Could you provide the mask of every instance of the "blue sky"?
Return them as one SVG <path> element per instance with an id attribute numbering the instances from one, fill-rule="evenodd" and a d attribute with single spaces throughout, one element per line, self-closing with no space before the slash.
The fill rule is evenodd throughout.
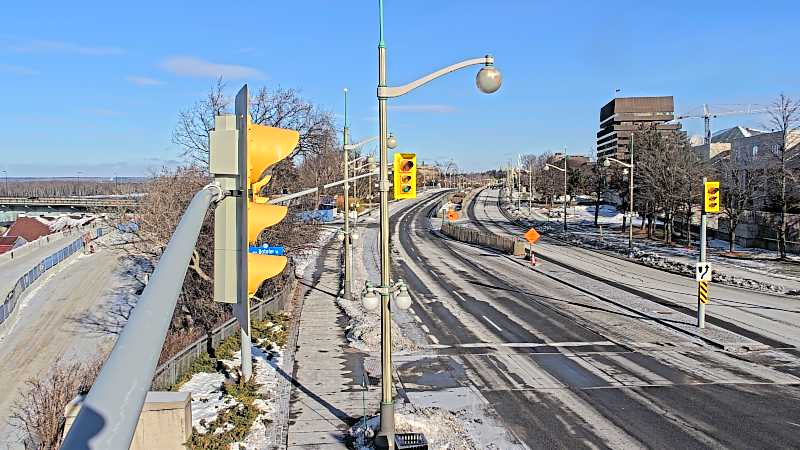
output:
<path id="1" fill-rule="evenodd" d="M 402 84 L 445 65 L 491 52 L 505 79 L 500 92 L 486 96 L 473 87 L 476 70 L 468 69 L 447 76 L 392 102 L 389 119 L 403 151 L 416 152 L 422 161 L 454 159 L 463 169 L 493 168 L 518 153 L 537 153 L 566 147 L 570 153 L 591 153 L 600 109 L 620 87 L 623 95 L 674 95 L 678 113 L 708 104 L 768 103 L 780 92 L 800 96 L 800 60 L 795 55 L 800 6 L 792 1 L 751 2 L 747 1 L 595 2 L 386 0 L 386 33 L 390 84 Z M 205 95 L 219 73 L 225 76 L 231 94 L 242 84 L 290 87 L 342 118 L 342 88 L 349 88 L 352 138 L 376 135 L 377 1 L 310 0 L 271 2 L 93 2 L 15 2 L 4 6 L 0 23 L 0 156 L 0 168 L 12 176 L 145 175 L 147 168 L 179 161 L 179 150 L 170 140 L 177 113 Z M 737 124 L 757 126 L 765 121 L 757 116 L 715 120 L 715 130 Z M 683 123 L 692 135 L 702 132 L 702 120 L 690 120 Z"/>

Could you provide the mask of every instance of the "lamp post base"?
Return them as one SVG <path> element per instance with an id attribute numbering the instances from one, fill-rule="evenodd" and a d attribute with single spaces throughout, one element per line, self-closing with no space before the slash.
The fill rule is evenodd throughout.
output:
<path id="1" fill-rule="evenodd" d="M 395 446 L 394 402 L 388 403 L 381 403 L 380 414 L 380 429 L 378 434 L 375 439 L 375 448 L 385 450 L 394 450 Z"/>

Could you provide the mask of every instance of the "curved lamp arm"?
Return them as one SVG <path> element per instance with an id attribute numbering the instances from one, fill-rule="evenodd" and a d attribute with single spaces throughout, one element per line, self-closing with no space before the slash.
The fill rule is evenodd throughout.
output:
<path id="1" fill-rule="evenodd" d="M 547 164 L 546 162 L 545 167 L 549 167 L 560 171 L 563 172 L 565 172 L 565 169 L 558 167 L 548 163 Z"/>
<path id="2" fill-rule="evenodd" d="M 377 92 L 378 98 L 383 99 L 398 97 L 407 93 L 414 89 L 435 79 L 460 69 L 474 65 L 483 65 L 490 66 L 494 64 L 494 58 L 490 54 L 480 58 L 475 58 L 463 61 L 441 69 L 405 85 L 396 87 L 379 86 Z"/>
<path id="3" fill-rule="evenodd" d="M 349 144 L 344 146 L 344 149 L 350 151 L 350 150 L 354 150 L 363 146 L 373 141 L 377 140 L 380 136 L 374 136 L 372 137 L 364 140 L 354 144 Z"/>
<path id="4" fill-rule="evenodd" d="M 621 165 L 624 167 L 628 168 L 632 168 L 633 166 L 632 164 L 621 161 L 617 159 L 610 157 L 605 158 L 610 161 L 612 161 Z"/>

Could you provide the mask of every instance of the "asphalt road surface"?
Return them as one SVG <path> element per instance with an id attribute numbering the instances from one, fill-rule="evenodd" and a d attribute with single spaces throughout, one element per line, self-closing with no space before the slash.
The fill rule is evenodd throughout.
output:
<path id="1" fill-rule="evenodd" d="M 46 273 L 26 291 L 15 312 L 0 329 L 0 360 L 2 364 L 0 399 L 0 449 L 15 449 L 22 448 L 7 422 L 12 404 L 24 387 L 26 379 L 46 372 L 60 355 L 66 361 L 90 359 L 112 344 L 111 337 L 95 334 L 81 325 L 76 319 L 95 308 L 100 312 L 104 303 L 120 295 L 125 295 L 127 280 L 120 272 L 117 253 L 101 247 L 96 254 L 85 255 L 80 251 Z"/>
<path id="2" fill-rule="evenodd" d="M 465 388 L 485 402 L 521 443 L 531 448 L 787 448 L 800 446 L 800 364 L 793 343 L 796 338 L 792 317 L 763 334 L 753 331 L 769 327 L 761 324 L 745 329 L 744 316 L 734 323 L 760 343 L 775 344 L 757 352 L 730 353 L 625 306 L 617 299 L 634 296 L 622 286 L 604 283 L 604 278 L 619 280 L 618 262 L 603 262 L 605 273 L 598 275 L 551 263 L 547 270 L 533 270 L 527 262 L 483 248 L 454 241 L 434 230 L 430 218 L 438 202 L 436 194 L 398 209 L 393 216 L 393 249 L 396 254 L 392 277 L 406 279 L 415 300 L 410 313 L 427 340 L 426 357 L 394 361 L 407 395 L 419 398 Z M 477 218 L 476 209 L 495 204 L 487 191 L 469 211 L 478 228 L 507 231 L 502 215 L 488 214 Z M 584 255 L 555 249 L 561 259 L 573 265 L 597 265 Z M 639 301 L 651 302 L 659 300 L 644 295 Z"/>

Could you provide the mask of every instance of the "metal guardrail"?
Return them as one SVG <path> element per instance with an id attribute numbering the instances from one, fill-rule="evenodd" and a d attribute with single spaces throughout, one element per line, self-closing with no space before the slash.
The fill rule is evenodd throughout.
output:
<path id="1" fill-rule="evenodd" d="M 98 198 L 74 197 L 0 197 L 0 205 L 42 206 L 59 206 L 82 207 L 103 207 L 107 208 L 122 207 L 133 207 L 138 204 L 138 200 L 131 198 L 121 199 L 123 198 Z"/>
<path id="2" fill-rule="evenodd" d="M 219 185 L 211 184 L 197 192 L 188 206 L 164 251 L 149 282 L 139 299 L 109 356 L 84 401 L 80 410 L 62 445 L 61 450 L 129 450 L 144 403 L 146 395 L 151 385 L 159 357 L 188 266 L 194 248 L 207 212 L 212 202 L 219 201 L 224 195 Z"/>
<path id="3" fill-rule="evenodd" d="M 525 244 L 518 239 L 507 237 L 485 232 L 472 228 L 452 224 L 446 221 L 441 225 L 441 232 L 445 235 L 459 241 L 484 246 L 518 256 L 524 254 Z"/>
<path id="4" fill-rule="evenodd" d="M 51 268 L 58 264 L 79 250 L 84 247 L 84 237 L 79 237 L 68 245 L 62 248 L 51 255 L 43 259 L 34 267 L 19 278 L 0 306 L 0 324 L 10 317 L 18 301 L 30 285 L 31 285 Z M 94 232 L 93 239 L 102 236 L 104 232 L 104 228 L 99 228 Z"/>

